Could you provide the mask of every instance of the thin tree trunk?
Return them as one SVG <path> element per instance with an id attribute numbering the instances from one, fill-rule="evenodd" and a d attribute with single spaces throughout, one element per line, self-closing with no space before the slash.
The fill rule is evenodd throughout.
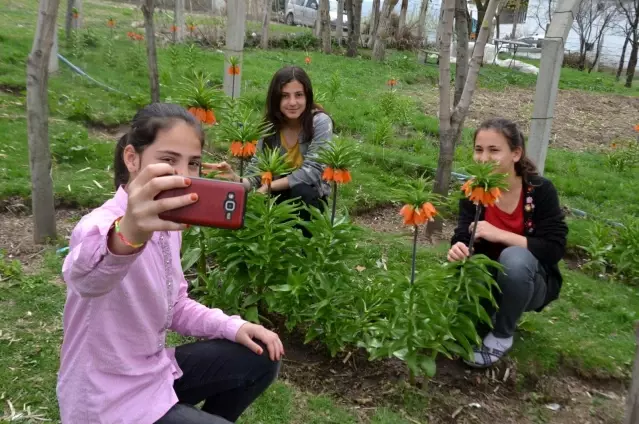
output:
<path id="1" fill-rule="evenodd" d="M 378 31 L 380 14 L 381 0 L 373 0 L 371 16 L 369 26 L 369 38 L 367 44 L 367 48 L 373 48 L 377 31 Z"/>
<path id="2" fill-rule="evenodd" d="M 176 42 L 183 42 L 185 37 L 185 7 L 184 0 L 175 0 L 175 6 L 174 25 L 176 26 L 175 39 Z"/>
<path id="3" fill-rule="evenodd" d="M 483 4 L 481 0 L 475 0 L 476 5 L 478 12 L 478 17 L 476 29 L 475 34 L 475 40 L 479 39 L 478 38 L 478 35 L 483 24 L 487 9 L 488 0 L 484 3 Z M 492 24 L 492 17 L 491 19 L 491 26 Z"/>
<path id="4" fill-rule="evenodd" d="M 486 9 L 485 18 L 482 22 L 469 67 L 465 85 L 460 99 L 457 105 L 451 111 L 450 102 L 450 49 L 456 0 L 445 0 L 443 18 L 441 23 L 440 60 L 440 74 L 439 81 L 440 103 L 439 117 L 440 125 L 440 149 L 434 191 L 440 195 L 447 196 L 449 189 L 456 136 L 469 110 L 477 82 L 486 42 L 491 31 L 493 21 L 499 0 L 490 0 Z M 441 230 L 442 221 L 437 219 L 433 225 L 429 225 L 429 231 L 433 232 Z"/>
<path id="5" fill-rule="evenodd" d="M 426 19 L 427 15 L 429 0 L 422 0 L 418 21 L 417 37 L 419 41 L 422 46 L 424 44 Z"/>
<path id="6" fill-rule="evenodd" d="M 519 19 L 520 18 L 521 0 L 517 0 L 515 6 L 515 10 L 513 14 L 513 25 L 511 33 L 511 40 L 514 40 L 516 37 L 516 32 Z"/>
<path id="7" fill-rule="evenodd" d="M 626 87 L 631 89 L 637 63 L 639 46 L 639 42 L 638 37 L 636 31 L 635 32 L 631 53 L 628 64 L 626 75 L 626 80 L 625 87 Z"/>
<path id="8" fill-rule="evenodd" d="M 272 5 L 272 0 L 264 0 L 263 23 L 261 41 L 261 46 L 264 50 L 268 49 L 269 45 L 269 29 L 271 17 Z"/>
<path id="9" fill-rule="evenodd" d="M 599 67 L 600 55 L 602 50 L 604 39 L 603 33 L 601 33 L 597 45 L 596 53 L 592 66 L 589 67 L 588 73 L 592 73 L 593 71 L 597 72 L 599 71 Z"/>
<path id="10" fill-rule="evenodd" d="M 49 62 L 54 40 L 57 14 L 59 6 L 59 0 L 41 0 L 35 37 L 27 63 L 27 125 L 32 194 L 32 208 L 34 220 L 34 243 L 42 243 L 48 240 L 56 240 L 56 222 L 55 217 L 53 183 L 51 173 L 52 166 L 48 135 L 48 74 Z"/>
<path id="11" fill-rule="evenodd" d="M 346 8 L 348 15 L 348 23 L 349 27 L 348 36 L 348 47 L 346 55 L 349 57 L 355 57 L 358 53 L 358 45 L 361 33 L 361 24 L 362 6 L 363 0 L 346 0 Z"/>
<path id="12" fill-rule="evenodd" d="M 156 44 L 155 42 L 154 17 L 155 0 L 144 0 L 144 4 L 142 6 L 142 10 L 144 17 L 147 52 L 151 97 L 152 102 L 160 102 L 159 74 L 158 70 Z"/>
<path id="13" fill-rule="evenodd" d="M 618 68 L 616 74 L 616 81 L 619 81 L 620 79 L 621 74 L 623 70 L 623 66 L 625 62 L 625 56 L 627 47 L 630 40 L 628 36 L 626 38 L 623 45 L 620 59 Z"/>
<path id="14" fill-rule="evenodd" d="M 403 37 L 406 26 L 407 15 L 408 5 L 408 0 L 402 0 L 399 18 L 398 30 L 396 34 L 396 41 L 399 45 Z"/>
<path id="15" fill-rule="evenodd" d="M 331 53 L 331 30 L 329 10 L 330 5 L 328 0 L 320 0 L 320 10 L 321 28 L 321 32 L 323 51 L 326 55 Z"/>
<path id="16" fill-rule="evenodd" d="M 468 32 L 467 11 L 466 0 L 455 0 L 455 31 L 457 38 L 456 60 L 455 75 L 455 90 L 453 107 L 457 106 L 463 92 L 468 71 L 468 42 L 469 36 Z"/>
<path id="17" fill-rule="evenodd" d="M 336 35 L 336 39 L 337 43 L 341 48 L 342 44 L 344 23 L 343 21 L 344 11 L 344 0 L 337 0 L 337 12 Z"/>
<path id="18" fill-rule="evenodd" d="M 383 61 L 385 57 L 385 52 L 386 42 L 391 24 L 391 14 L 399 0 L 385 0 L 380 17 L 379 24 L 375 39 L 373 50 L 373 60 L 378 61 Z"/>
<path id="19" fill-rule="evenodd" d="M 627 398 L 627 409 L 624 424 L 635 424 L 639 423 L 639 324 L 636 328 L 636 341 L 637 345 L 633 369 L 632 382 Z"/>
<path id="20" fill-rule="evenodd" d="M 74 0 L 67 0 L 67 9 L 65 19 L 65 32 L 66 40 L 70 42 L 71 33 L 72 29 L 73 13 L 74 4 L 75 4 Z"/>

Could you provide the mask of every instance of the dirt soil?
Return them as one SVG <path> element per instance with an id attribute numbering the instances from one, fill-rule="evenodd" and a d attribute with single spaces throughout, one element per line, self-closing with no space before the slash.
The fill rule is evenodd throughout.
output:
<path id="1" fill-rule="evenodd" d="M 430 405 L 427 416 L 414 416 L 408 411 L 400 411 L 408 421 L 416 423 L 501 423 L 610 424 L 622 422 L 625 405 L 625 390 L 622 384 L 615 382 L 590 382 L 571 376 L 529 378 L 522 384 L 517 372 L 517 365 L 507 358 L 502 364 L 489 371 L 471 370 L 460 361 L 439 360 L 437 375 L 429 382 L 419 379 L 415 382 L 420 390 L 409 390 L 408 375 L 406 368 L 399 360 L 391 359 L 369 362 L 362 351 L 341 353 L 331 359 L 319 345 L 303 345 L 301 336 L 280 331 L 285 340 L 287 354 L 280 376 L 309 392 L 330 394 L 356 411 L 364 421 L 377 407 L 399 405 L 404 405 L 409 395 L 416 402 Z"/>
<path id="2" fill-rule="evenodd" d="M 617 95 L 568 90 L 559 90 L 555 107 L 551 141 L 551 147 L 562 148 L 578 151 L 595 148 L 610 144 L 614 139 L 633 139 L 637 136 L 633 129 L 639 114 L 639 97 L 629 97 Z M 503 93 L 480 88 L 475 92 L 465 125 L 472 128 L 477 126 L 483 120 L 494 117 L 504 117 L 518 122 L 525 134 L 529 133 L 534 101 L 534 90 L 514 87 L 509 87 Z M 439 96 L 437 87 L 430 87 L 418 94 L 424 105 L 424 113 L 437 117 Z"/>

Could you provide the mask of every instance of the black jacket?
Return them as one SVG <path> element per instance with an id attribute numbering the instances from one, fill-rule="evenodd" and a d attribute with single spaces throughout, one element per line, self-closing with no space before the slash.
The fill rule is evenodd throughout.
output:
<path id="1" fill-rule="evenodd" d="M 547 291 L 544 304 L 538 311 L 554 300 L 558 298 L 563 280 L 559 270 L 558 263 L 563 257 L 565 252 L 568 229 L 564 219 L 564 214 L 560 206 L 557 192 L 553 184 L 548 180 L 540 176 L 532 176 L 523 184 L 524 196 L 524 235 L 528 242 L 528 249 L 541 263 L 547 274 Z M 460 200 L 458 224 L 451 241 L 451 245 L 461 241 L 468 246 L 470 239 L 469 228 L 475 218 L 475 205 L 469 200 L 464 198 Z M 490 242 L 483 240 L 474 245 L 474 252 L 487 254 Z M 484 220 L 484 210 L 481 211 L 480 220 Z M 530 196 L 532 203 L 526 201 Z"/>

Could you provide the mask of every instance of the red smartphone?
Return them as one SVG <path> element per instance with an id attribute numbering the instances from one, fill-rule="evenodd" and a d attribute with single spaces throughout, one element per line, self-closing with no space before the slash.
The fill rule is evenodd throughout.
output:
<path id="1" fill-rule="evenodd" d="M 187 187 L 167 190 L 158 194 L 155 199 L 174 197 L 194 193 L 198 194 L 198 201 L 193 204 L 161 213 L 159 217 L 164 220 L 193 225 L 235 230 L 243 227 L 244 223 L 245 210 L 248 192 L 243 184 L 229 181 L 212 179 L 191 177 L 191 185 Z"/>

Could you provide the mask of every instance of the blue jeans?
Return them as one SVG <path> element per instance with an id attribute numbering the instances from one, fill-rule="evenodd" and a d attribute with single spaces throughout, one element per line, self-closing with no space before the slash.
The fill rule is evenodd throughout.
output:
<path id="1" fill-rule="evenodd" d="M 543 267 L 529 250 L 521 247 L 511 246 L 504 249 L 497 260 L 505 269 L 497 274 L 496 281 L 502 291 L 497 296 L 499 308 L 495 315 L 493 334 L 499 338 L 507 338 L 513 336 L 518 322 L 524 312 L 534 310 L 542 306 L 545 299 L 547 288 L 547 275 Z"/>

